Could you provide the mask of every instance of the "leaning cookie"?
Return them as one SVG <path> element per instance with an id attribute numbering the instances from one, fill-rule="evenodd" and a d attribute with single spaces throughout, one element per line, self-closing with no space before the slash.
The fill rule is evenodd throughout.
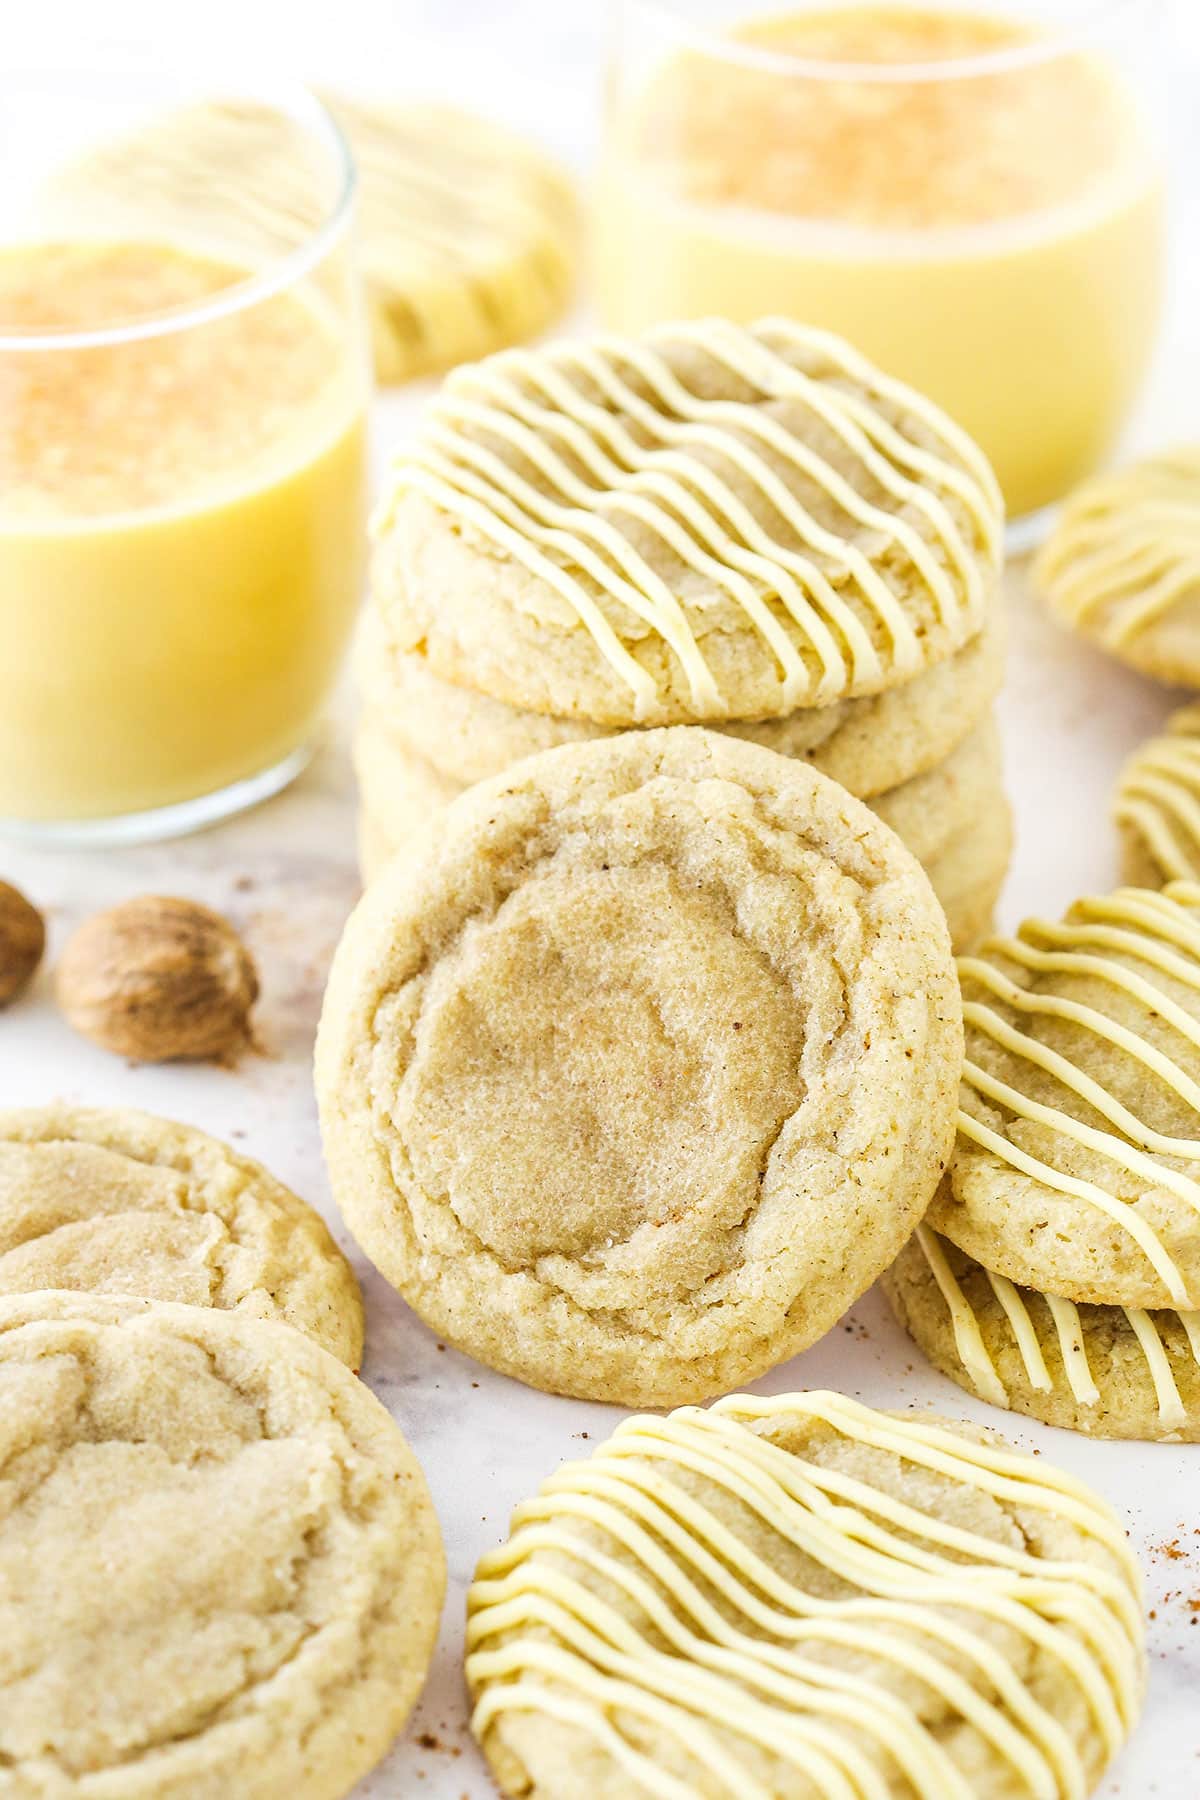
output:
<path id="1" fill-rule="evenodd" d="M 416 1701 L 430 1663 L 444 1590 L 444 1561 L 437 1524 L 422 1473 L 391 1417 L 344 1365 L 293 1329 L 229 1312 L 104 1295 L 44 1292 L 0 1299 L 0 1374 L 6 1459 L 0 1573 L 3 1608 L 3 1761 L 0 1790 L 34 1800 L 135 1800 L 236 1795 L 238 1800 L 341 1800 L 384 1754 Z"/>
<path id="2" fill-rule="evenodd" d="M 882 373 L 843 340 L 782 318 L 744 326 L 714 319 L 662 325 L 638 337 L 564 341 L 536 352 L 508 351 L 448 376 L 413 447 L 400 458 L 375 521 L 374 601 L 400 654 L 420 651 L 434 675 L 515 707 L 615 727 L 773 718 L 897 689 L 958 653 L 982 631 L 998 589 L 1003 502 L 983 452 L 930 401 Z"/>
<path id="3" fill-rule="evenodd" d="M 677 1800 L 763 1800 L 792 1795 L 824 1800 L 1009 1800 L 1019 1794 L 1064 1800 L 1089 1794 L 1137 1721 L 1143 1688 L 1144 1636 L 1139 1572 L 1120 1521 L 1094 1491 L 1043 1461 L 1015 1453 L 994 1435 L 934 1418 L 884 1415 L 833 1392 L 760 1397 L 737 1395 L 710 1408 L 628 1420 L 585 1461 L 566 1464 L 514 1513 L 510 1541 L 483 1558 L 468 1596 L 467 1677 L 475 1701 L 472 1725 L 503 1793 L 547 1800 L 625 1800 L 635 1792 Z"/>
<path id="4" fill-rule="evenodd" d="M 959 1003 L 945 924 L 920 866 L 865 806 L 802 764 L 716 733 L 675 727 L 551 750 L 467 791 L 368 889 L 337 950 L 318 1035 L 316 1081 L 327 1160 L 342 1216 L 379 1268 L 434 1330 L 488 1364 L 551 1391 L 636 1404 L 665 1404 L 730 1390 L 814 1341 L 890 1262 L 923 1214 L 951 1145 L 961 1046 Z"/>
<path id="5" fill-rule="evenodd" d="M 1023 1286 L 1098 1305 L 1188 1309 L 1200 1304 L 1200 886 L 1176 882 L 1160 893 L 1131 888 L 1076 901 L 1061 923 L 1028 919 L 1013 938 L 988 940 L 958 964 L 964 1004 L 966 1054 L 956 1146 L 927 1222 L 981 1264 Z"/>
<path id="6" fill-rule="evenodd" d="M 1134 885 L 1158 888 L 1173 880 L 1200 881 L 1200 706 L 1192 704 L 1170 715 L 1162 732 L 1139 747 L 1123 766 L 1114 798 L 1113 813 L 1120 837 L 1122 879 Z"/>
<path id="7" fill-rule="evenodd" d="M 318 1214 L 257 1163 L 192 1127 L 129 1109 L 84 1108 L 61 1104 L 0 1113 L 0 1294 L 52 1289 L 129 1294 L 214 1308 L 294 1325 L 354 1369 L 362 1362 L 363 1310 L 357 1280 Z"/>
<path id="8" fill-rule="evenodd" d="M 1168 683 L 1200 687 L 1200 446 L 1186 446 L 1089 481 L 1072 496 L 1033 566 L 1034 580 L 1058 618 L 1126 663 Z"/>
<path id="9" fill-rule="evenodd" d="M 923 1225 L 881 1282 L 898 1320 L 938 1370 L 993 1405 L 1009 1408 L 1049 1424 L 1104 1438 L 1180 1441 L 1200 1440 L 1200 1313 L 1086 1305 L 1018 1286 L 978 1263 Z"/>

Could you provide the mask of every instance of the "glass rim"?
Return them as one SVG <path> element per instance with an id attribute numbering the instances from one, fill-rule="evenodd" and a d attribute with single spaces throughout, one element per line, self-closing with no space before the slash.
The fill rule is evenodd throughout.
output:
<path id="1" fill-rule="evenodd" d="M 322 259 L 348 223 L 358 185 L 357 165 L 345 134 L 326 104 L 304 83 L 272 81 L 244 85 L 324 143 L 331 154 L 338 188 L 330 206 L 302 242 L 273 259 L 269 265 L 201 300 L 129 320 L 94 327 L 36 328 L 26 331 L 0 327 L 0 353 L 82 350 L 129 344 L 189 330 L 245 310 L 293 285 Z M 21 70 L 20 80 L 62 81 L 63 72 Z M 11 245 L 0 239 L 0 256 L 25 240 L 16 239 Z"/>
<path id="2" fill-rule="evenodd" d="M 802 56 L 740 40 L 717 25 L 706 25 L 689 19 L 686 0 L 622 0 L 622 12 L 653 18 L 681 44 L 706 52 L 713 59 L 816 82 L 913 83 L 972 79 L 1045 62 L 1087 46 L 1124 14 L 1133 14 L 1144 23 L 1162 15 L 1163 0 L 1091 0 L 1077 21 L 1040 31 L 1029 40 L 963 56 L 921 61 L 878 63 L 828 60 Z M 964 16 L 1002 23 L 1022 23 L 998 11 L 964 10 Z M 750 14 L 747 22 L 785 16 L 764 5 L 762 11 Z M 922 10 L 952 13 L 932 0 Z M 811 9 L 829 15 L 840 9 L 832 4 Z"/>

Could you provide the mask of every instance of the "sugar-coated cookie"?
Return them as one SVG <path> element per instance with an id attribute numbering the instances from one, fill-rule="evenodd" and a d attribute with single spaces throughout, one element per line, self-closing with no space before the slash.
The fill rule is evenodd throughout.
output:
<path id="1" fill-rule="evenodd" d="M 999 738 L 995 723 L 990 719 L 953 753 L 945 765 L 866 802 L 924 865 L 946 916 L 954 949 L 966 949 L 991 923 L 996 898 L 1007 870 L 1011 842 L 1010 809 L 1003 788 Z M 402 852 L 409 839 L 463 790 L 426 762 L 366 723 L 355 740 L 354 759 L 360 787 L 359 855 L 364 884 L 373 880 L 392 857 Z"/>
<path id="2" fill-rule="evenodd" d="M 467 1678 L 475 1700 L 473 1727 L 504 1794 L 550 1800 L 626 1800 L 635 1793 L 698 1800 L 1009 1800 L 1035 1794 L 1053 1800 L 1088 1794 L 1137 1721 L 1143 1688 L 1144 1630 L 1138 1568 L 1118 1517 L 1090 1488 L 1043 1460 L 1016 1453 L 996 1436 L 935 1418 L 878 1413 L 840 1394 L 815 1392 L 763 1397 L 737 1395 L 710 1408 L 627 1420 L 585 1461 L 566 1463 L 514 1514 L 509 1542 L 484 1556 L 468 1596 Z"/>
<path id="3" fill-rule="evenodd" d="M 363 1308 L 356 1278 L 318 1214 L 258 1164 L 196 1128 L 129 1109 L 99 1109 L 59 1104 L 0 1112 L 0 1295 L 47 1288 L 119 1293 L 217 1308 L 296 1326 L 355 1369 L 362 1360 Z"/>
<path id="4" fill-rule="evenodd" d="M 1174 1441 L 1200 1439 L 1200 1312 L 1086 1305 L 1017 1285 L 976 1262 L 928 1227 L 922 1225 L 881 1282 L 897 1318 L 939 1371 L 988 1402 L 1089 1436 Z"/>
<path id="5" fill-rule="evenodd" d="M 978 447 L 933 404 L 880 371 L 840 339 L 781 318 L 746 327 L 715 319 L 664 325 L 638 337 L 566 341 L 535 352 L 508 351 L 448 377 L 415 444 L 398 461 L 375 523 L 374 599 L 401 654 L 420 649 L 434 675 L 520 708 L 612 726 L 770 718 L 901 687 L 961 650 L 981 631 L 993 602 L 1001 555 L 1002 505 L 993 474 Z"/>
<path id="6" fill-rule="evenodd" d="M 681 727 L 556 748 L 466 792 L 367 890 L 336 954 L 318 1037 L 315 1079 L 334 1194 L 351 1229 L 388 1279 L 441 1335 L 496 1368 L 553 1391 L 640 1405 L 727 1392 L 820 1336 L 894 1256 L 921 1217 L 950 1149 L 961 1048 L 959 1004 L 945 923 L 919 865 L 861 803 L 801 763 L 715 733 Z"/>
<path id="7" fill-rule="evenodd" d="M 1128 664 L 1169 683 L 1200 687 L 1200 446 L 1184 446 L 1086 482 L 1064 505 L 1058 523 L 1034 563 L 1034 581 L 1060 619 Z"/>
<path id="8" fill-rule="evenodd" d="M 383 1755 L 416 1701 L 431 1658 L 445 1585 L 440 1535 L 425 1481 L 398 1427 L 346 1367 L 296 1330 L 234 1313 L 106 1295 L 44 1292 L 0 1298 L 0 1419 L 4 1442 L 4 1505 L 0 1528 L 0 1791 L 23 1800 L 280 1800 L 340 1800 Z"/>
<path id="9" fill-rule="evenodd" d="M 980 632 L 960 651 L 904 685 L 873 696 L 804 709 L 781 718 L 747 722 L 725 721 L 719 728 L 785 754 L 801 757 L 867 801 L 941 765 L 986 718 L 1004 678 L 1006 619 L 997 594 Z M 383 621 L 373 606 L 366 609 L 356 646 L 355 662 L 365 721 L 447 778 L 467 784 L 502 772 L 520 758 L 562 744 L 607 735 L 610 727 L 523 710 L 436 677 L 420 654 L 400 654 L 391 646 Z"/>
<path id="10" fill-rule="evenodd" d="M 1076 901 L 1060 923 L 1028 919 L 1013 938 L 987 939 L 974 956 L 959 958 L 966 1031 L 966 1054 L 957 1144 L 927 1222 L 977 1261 L 1020 1285 L 1099 1305 L 1186 1309 L 1200 1305 L 1200 886 L 1176 882 L 1160 893 L 1132 888 Z"/>

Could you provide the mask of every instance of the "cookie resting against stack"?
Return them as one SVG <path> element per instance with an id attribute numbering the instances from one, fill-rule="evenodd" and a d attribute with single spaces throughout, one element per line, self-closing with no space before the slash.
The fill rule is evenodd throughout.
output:
<path id="1" fill-rule="evenodd" d="M 0 1429 L 4 1438 L 4 1519 L 0 1542 L 0 1790 L 26 1800 L 164 1800 L 237 1795 L 238 1800 L 340 1800 L 386 1751 L 414 1704 L 432 1655 L 445 1580 L 439 1531 L 425 1482 L 397 1425 L 345 1365 L 290 1327 L 228 1311 L 92 1293 L 37 1292 L 0 1298 Z"/>
<path id="2" fill-rule="evenodd" d="M 746 327 L 710 320 L 496 355 L 447 378 L 411 451 L 400 459 L 376 520 L 371 606 L 358 659 L 365 706 L 356 755 L 363 786 L 361 841 L 372 874 L 417 823 L 469 782 L 495 775 L 528 753 L 634 728 L 698 722 L 812 763 L 881 810 L 906 811 L 910 783 L 952 768 L 971 738 L 991 745 L 959 792 L 962 822 L 916 845 L 962 945 L 986 926 L 1007 866 L 1011 826 L 989 714 L 1004 668 L 999 589 L 1003 511 L 993 475 L 979 450 L 930 402 L 880 372 L 838 338 L 777 319 Z"/>
<path id="3" fill-rule="evenodd" d="M 890 1261 L 923 1215 L 949 1152 L 961 1055 L 960 1005 L 944 920 L 919 864 L 865 806 L 802 762 L 717 733 L 678 727 L 624 734 L 544 752 L 461 794 L 367 892 L 345 930 L 331 973 L 317 1042 L 316 1083 L 327 1163 L 339 1208 L 364 1250 L 438 1334 L 496 1368 L 551 1391 L 630 1404 L 669 1404 L 731 1390 L 824 1333 Z"/>
<path id="4" fill-rule="evenodd" d="M 967 1050 L 956 1148 L 926 1220 L 883 1283 L 898 1317 L 940 1370 L 987 1400 L 1094 1436 L 1154 1439 L 1200 1439 L 1200 885 L 1179 882 L 1157 892 L 1132 887 L 1074 903 L 1060 924 L 1029 919 L 1014 939 L 994 939 L 960 962 Z"/>
<path id="5" fill-rule="evenodd" d="M 980 1430 L 931 1417 L 881 1414 L 838 1394 L 814 1392 L 765 1398 L 738 1394 L 711 1407 L 627 1420 L 585 1461 L 564 1465 L 514 1515 L 509 1542 L 484 1556 L 468 1595 L 467 1677 L 475 1702 L 472 1725 L 503 1794 L 551 1800 L 625 1800 L 634 1793 L 681 1800 L 1061 1800 L 1089 1794 L 1137 1720 L 1145 1680 L 1140 1576 L 1120 1521 L 1086 1485 Z"/>

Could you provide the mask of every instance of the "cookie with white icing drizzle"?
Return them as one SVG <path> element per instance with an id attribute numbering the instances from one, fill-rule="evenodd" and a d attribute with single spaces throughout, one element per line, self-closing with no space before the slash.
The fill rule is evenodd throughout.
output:
<path id="1" fill-rule="evenodd" d="M 366 892 L 335 955 L 317 1043 L 316 1082 L 328 1167 L 343 1216 L 369 1256 L 437 1333 L 492 1366 L 548 1390 L 633 1404 L 669 1404 L 731 1390 L 819 1337 L 896 1255 L 924 1212 L 950 1150 L 961 1053 L 959 1001 L 945 924 L 920 866 L 864 805 L 801 763 L 716 733 L 675 727 L 551 750 L 463 793 Z"/>
<path id="2" fill-rule="evenodd" d="M 1200 446 L 1183 446 L 1089 481 L 1068 500 L 1052 533 L 1033 564 L 1034 579 L 1053 611 L 1068 625 L 1130 665 L 1166 682 L 1200 687 Z"/>
<path id="3" fill-rule="evenodd" d="M 579 207 L 571 181 L 536 145 L 493 122 L 444 103 L 358 100 L 335 94 L 326 101 L 350 142 L 359 174 L 358 241 L 369 306 L 377 376 L 384 382 L 400 382 L 533 337 L 563 312 L 575 282 L 580 234 Z"/>
<path id="4" fill-rule="evenodd" d="M 1200 1440 L 1200 1312 L 1077 1304 L 1062 1297 L 1019 1286 L 978 1263 L 927 1226 L 921 1227 L 881 1282 L 897 1318 L 937 1369 L 984 1400 L 1054 1425 L 1097 1437 L 1173 1441 Z"/>
<path id="5" fill-rule="evenodd" d="M 836 1393 L 812 1392 L 760 1398 L 738 1394 L 710 1408 L 628 1420 L 585 1461 L 565 1464 L 514 1514 L 509 1542 L 483 1557 L 468 1595 L 467 1676 L 474 1698 L 473 1727 L 504 1793 L 549 1800 L 1005 1800 L 1083 1800 L 1137 1720 L 1144 1680 L 1140 1574 L 1120 1523 L 1106 1503 L 1074 1477 L 1008 1448 L 1000 1438 L 937 1419 L 879 1413 Z"/>
<path id="6" fill-rule="evenodd" d="M 998 594 L 980 633 L 960 651 L 904 685 L 878 695 L 799 710 L 780 719 L 724 723 L 718 728 L 787 755 L 801 757 L 866 801 L 941 765 L 985 718 L 1000 689 L 1004 672 L 1007 621 Z M 609 727 L 523 710 L 437 678 L 420 655 L 397 653 L 374 606 L 365 611 L 355 649 L 355 671 L 366 717 L 412 755 L 426 761 L 443 776 L 466 784 L 498 774 L 525 755 L 607 734 Z"/>
<path id="7" fill-rule="evenodd" d="M 415 443 L 399 459 L 376 519 L 375 596 L 400 651 L 420 650 L 435 674 L 521 708 L 616 726 L 775 717 L 901 686 L 962 649 L 981 630 L 994 595 L 1001 551 L 1002 507 L 993 474 L 978 447 L 930 402 L 878 370 L 842 340 L 780 318 L 745 327 L 716 319 L 661 326 L 640 337 L 575 340 L 534 352 L 506 352 L 448 377 Z"/>
<path id="8" fill-rule="evenodd" d="M 1168 719 L 1162 732 L 1138 748 L 1121 769 L 1112 809 L 1121 844 L 1123 880 L 1136 885 L 1156 888 L 1174 880 L 1200 881 L 1200 704 L 1177 709 Z"/>
<path id="9" fill-rule="evenodd" d="M 966 1055 L 956 1147 L 927 1222 L 986 1267 L 1024 1286 L 1099 1305 L 1190 1309 L 1200 1304 L 1200 886 L 1175 882 L 1160 893 L 1132 887 L 1075 902 L 1060 923 L 1030 918 L 1014 938 L 990 939 L 958 964 L 964 1004 Z"/>

